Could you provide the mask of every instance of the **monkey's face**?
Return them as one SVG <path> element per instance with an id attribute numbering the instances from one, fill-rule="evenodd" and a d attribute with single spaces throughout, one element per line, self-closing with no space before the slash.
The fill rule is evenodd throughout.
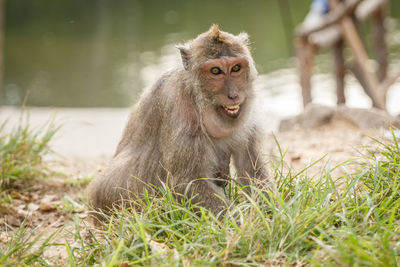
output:
<path id="1" fill-rule="evenodd" d="M 213 25 L 209 30 L 186 44 L 176 47 L 180 50 L 184 71 L 185 69 L 187 81 L 194 86 L 187 89 L 195 88 L 194 95 L 196 99 L 197 108 L 200 113 L 203 127 L 207 134 L 214 138 L 223 138 L 231 136 L 234 132 L 245 120 L 246 114 L 250 114 L 250 110 L 252 95 L 251 85 L 257 74 L 248 47 L 248 36 L 244 32 L 236 36 L 219 30 L 218 25 Z"/>
<path id="2" fill-rule="evenodd" d="M 238 118 L 245 103 L 248 85 L 249 63 L 245 58 L 239 57 L 220 57 L 222 58 L 212 59 L 201 65 L 200 69 L 202 84 L 202 90 L 215 110 L 220 116 L 232 119 Z"/>

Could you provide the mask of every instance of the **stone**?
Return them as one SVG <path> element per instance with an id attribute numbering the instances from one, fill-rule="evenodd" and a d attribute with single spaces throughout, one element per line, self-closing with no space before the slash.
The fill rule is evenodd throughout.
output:
<path id="1" fill-rule="evenodd" d="M 360 129 L 373 129 L 388 128 L 392 126 L 400 129 L 400 120 L 399 116 L 396 117 L 389 114 L 386 111 L 374 108 L 367 109 L 359 108 L 350 108 L 345 106 L 331 107 L 315 104 L 308 104 L 305 108 L 302 114 L 281 120 L 279 127 L 279 131 L 289 131 L 297 128 L 310 129 L 319 127 L 327 124 L 332 121 L 333 118 L 338 118 L 343 119 L 354 125 Z"/>

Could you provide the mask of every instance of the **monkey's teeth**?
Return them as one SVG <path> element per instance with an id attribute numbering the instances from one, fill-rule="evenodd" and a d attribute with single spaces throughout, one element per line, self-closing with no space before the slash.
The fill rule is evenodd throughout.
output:
<path id="1" fill-rule="evenodd" d="M 234 114 L 238 113 L 239 109 L 240 109 L 240 105 L 231 105 L 229 106 L 223 106 L 224 109 L 230 114 Z"/>

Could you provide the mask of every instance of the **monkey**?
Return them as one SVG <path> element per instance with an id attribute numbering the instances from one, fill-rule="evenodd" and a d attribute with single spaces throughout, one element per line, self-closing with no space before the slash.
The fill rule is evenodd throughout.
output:
<path id="1" fill-rule="evenodd" d="M 219 26 L 214 24 L 210 29 L 184 44 L 177 45 L 183 64 L 163 74 L 154 85 L 144 91 L 132 109 L 130 116 L 114 155 L 108 167 L 88 185 L 88 198 L 91 208 L 97 211 L 107 212 L 124 201 L 142 197 L 147 183 L 159 187 L 164 182 L 178 194 L 188 194 L 193 197 L 193 201 L 215 213 L 223 211 L 228 203 L 223 190 L 229 171 L 229 166 L 231 159 L 236 171 L 238 182 L 245 186 L 250 184 L 249 177 L 264 183 L 266 189 L 275 192 L 276 188 L 275 182 L 268 177 L 265 162 L 261 157 L 262 128 L 256 118 L 257 108 L 253 83 L 258 74 L 250 51 L 248 33 L 231 34 L 220 30 Z M 206 178 L 220 178 L 218 182 Z"/>

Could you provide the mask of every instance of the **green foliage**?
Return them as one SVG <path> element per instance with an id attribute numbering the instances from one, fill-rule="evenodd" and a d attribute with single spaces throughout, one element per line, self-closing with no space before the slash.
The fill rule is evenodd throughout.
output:
<path id="1" fill-rule="evenodd" d="M 71 187 L 79 187 L 87 185 L 92 181 L 94 177 L 92 176 L 88 177 L 76 178 L 75 177 L 73 178 L 67 179 L 69 178 L 64 179 L 64 184 Z"/>
<path id="2" fill-rule="evenodd" d="M 54 126 L 53 121 L 50 121 L 38 129 L 32 129 L 29 125 L 29 116 L 22 115 L 16 128 L 9 134 L 4 133 L 7 121 L 0 126 L 0 191 L 10 187 L 17 181 L 43 176 L 44 172 L 44 169 L 42 165 L 42 158 L 50 151 L 48 145 L 58 128 Z"/>

